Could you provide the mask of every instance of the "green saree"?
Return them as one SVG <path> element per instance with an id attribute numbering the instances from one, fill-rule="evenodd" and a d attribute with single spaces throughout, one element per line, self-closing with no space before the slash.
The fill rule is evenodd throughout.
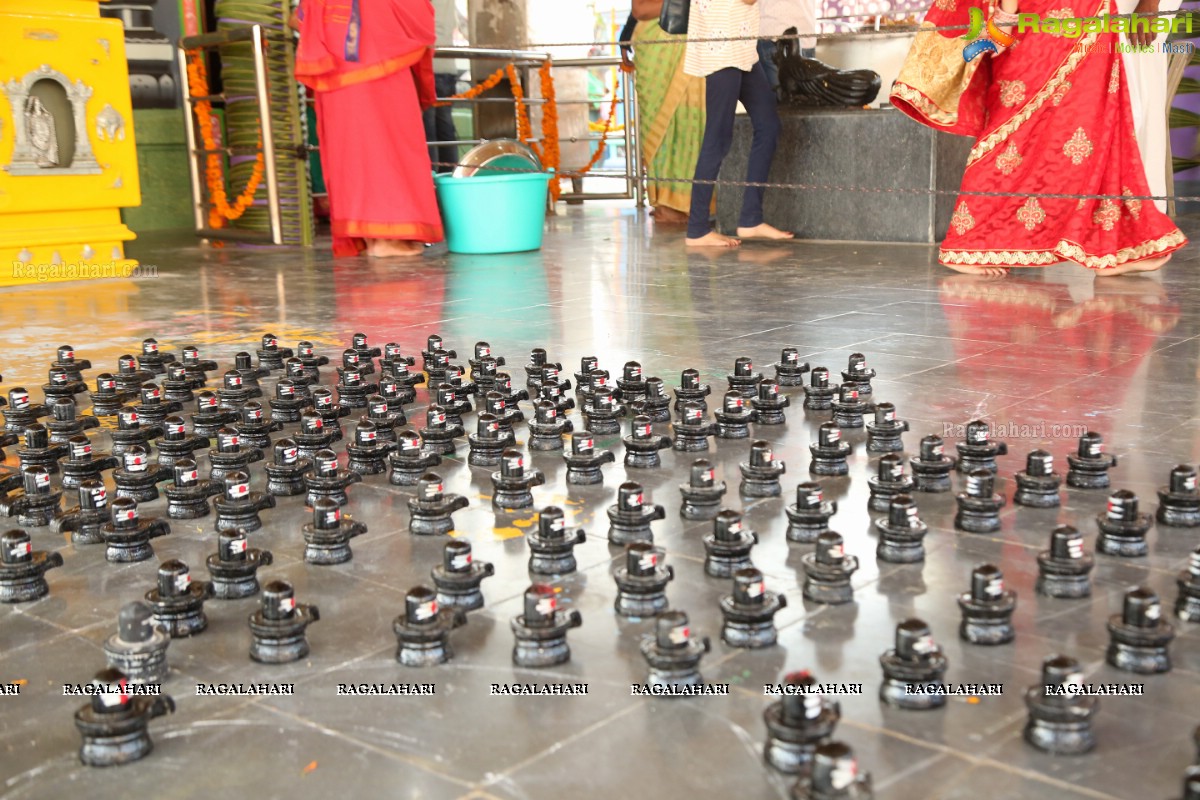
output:
<path id="1" fill-rule="evenodd" d="M 705 79 L 683 74 L 683 63 L 685 48 L 682 44 L 657 44 L 637 48 L 635 43 L 679 39 L 662 31 L 657 20 L 639 22 L 634 33 L 636 69 L 635 79 L 638 107 L 639 136 L 644 170 L 648 179 L 648 198 L 652 207 L 666 206 L 686 214 L 690 210 L 691 184 L 686 182 L 671 182 L 660 180 L 666 178 L 691 178 L 694 174 L 705 126 Z"/>

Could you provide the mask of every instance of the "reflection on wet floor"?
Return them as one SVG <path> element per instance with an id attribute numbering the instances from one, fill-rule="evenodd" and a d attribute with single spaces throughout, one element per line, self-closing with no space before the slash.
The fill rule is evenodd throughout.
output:
<path id="1" fill-rule="evenodd" d="M 688 367 L 713 388 L 708 410 L 719 409 L 738 357 L 770 378 L 785 346 L 796 347 L 799 361 L 829 368 L 834 386 L 856 351 L 876 373 L 869 402 L 890 402 L 911 428 L 903 437 L 905 460 L 933 433 L 953 456 L 970 420 L 982 418 L 1008 451 L 998 457 L 999 531 L 973 534 L 954 529 L 955 493 L 917 493 L 920 518 L 928 524 L 923 564 L 878 560 L 867 479 L 879 470 L 863 429 L 846 429 L 848 476 L 815 477 L 837 510 L 827 522 L 859 565 L 849 582 L 853 602 L 831 605 L 804 599 L 805 558 L 816 546 L 788 540 L 788 513 L 814 459 L 808 448 L 831 413 L 805 410 L 801 387 L 786 388 L 785 425 L 752 425 L 750 439 L 712 439 L 707 453 L 660 450 L 661 467 L 626 468 L 621 433 L 595 435 L 595 450 L 614 452 L 598 486 L 570 483 L 561 451 L 529 451 L 527 424 L 515 425 L 525 468 L 545 473 L 531 509 L 497 510 L 491 467 L 468 465 L 465 439 L 435 469 L 447 494 L 463 494 L 470 505 L 453 513 L 453 537 L 410 535 L 409 488 L 375 474 L 349 487 L 344 514 L 368 529 L 352 540 L 353 560 L 331 567 L 306 563 L 303 527 L 314 518 L 300 498 L 279 498 L 248 543 L 274 554 L 259 580 L 286 580 L 321 616 L 306 632 L 312 652 L 290 665 L 253 663 L 247 621 L 259 599 L 207 601 L 208 630 L 167 649 L 177 713 L 151 723 L 156 751 L 135 767 L 105 772 L 80 767 L 71 716 L 80 699 L 62 697 L 61 684 L 86 681 L 99 668 L 120 607 L 155 587 L 158 562 L 179 558 L 199 581 L 218 543 L 213 517 L 174 522 L 145 563 L 108 564 L 101 545 L 76 545 L 43 527 L 30 530 L 34 549 L 60 551 L 65 565 L 48 573 L 51 594 L 38 602 L 0 607 L 0 679 L 26 681 L 0 740 L 11 757 L 5 797 L 51 797 L 86 779 L 90 797 L 119 797 L 171 783 L 198 794 L 233 786 L 265 796 L 332 791 L 456 798 L 528 798 L 569 791 L 581 795 L 786 797 L 792 782 L 762 763 L 764 688 L 792 670 L 810 670 L 821 682 L 863 685 L 863 695 L 843 695 L 835 737 L 851 745 L 880 798 L 1141 798 L 1178 796 L 1200 705 L 1200 627 L 1176 619 L 1170 673 L 1137 677 L 1105 664 L 1108 620 L 1134 585 L 1154 590 L 1170 617 L 1178 573 L 1200 541 L 1195 529 L 1152 526 L 1145 557 L 1096 556 L 1091 597 L 1070 600 L 1037 595 L 1038 557 L 1058 524 L 1077 526 L 1091 555 L 1108 492 L 1063 487 L 1060 507 L 1039 509 L 1013 504 L 1014 476 L 1040 447 L 1063 474 L 1084 430 L 1103 433 L 1104 450 L 1118 456 L 1111 487 L 1136 493 L 1142 513 L 1153 513 L 1174 465 L 1200 459 L 1197 378 L 1200 361 L 1200 289 L 1190 278 L 1197 257 L 1185 249 L 1161 276 L 1100 280 L 1066 265 L 990 281 L 936 268 L 930 247 L 865 244 L 747 244 L 736 252 L 686 253 L 677 232 L 660 232 L 629 210 L 590 208 L 555 217 L 541 252 L 484 257 L 434 253 L 414 262 L 331 261 L 323 252 L 201 248 L 185 237 L 144 238 L 130 248 L 159 278 L 32 286 L 0 291 L 0 393 L 24 385 L 37 403 L 57 346 L 68 343 L 92 363 L 88 384 L 151 336 L 176 355 L 189 343 L 220 364 L 208 387 L 268 330 L 287 348 L 306 338 L 334 362 L 320 370 L 327 387 L 354 332 L 415 357 L 437 333 L 463 365 L 486 340 L 521 390 L 531 349 L 541 347 L 568 379 L 590 355 L 616 379 L 631 359 L 670 389 Z M 630 696 L 649 672 L 639 647 L 655 623 L 617 614 L 613 569 L 630 565 L 625 551 L 606 542 L 609 512 L 625 479 L 638 482 L 645 505 L 664 505 L 666 518 L 649 522 L 671 609 L 686 611 L 691 635 L 713 643 L 698 665 L 707 682 L 730 684 L 730 696 L 675 699 Z M 749 553 L 765 592 L 785 594 L 775 646 L 744 650 L 722 641 L 722 599 L 734 592 L 733 581 L 705 574 L 707 521 L 680 517 L 680 489 L 701 454 L 728 488 L 722 501 L 758 539 Z M 472 559 L 495 566 L 482 588 L 486 604 L 448 634 L 453 660 L 421 671 L 398 665 L 393 624 L 411 588 L 431 582 L 447 540 L 470 543 Z M 513 666 L 511 620 L 524 611 L 537 509 L 562 507 L 567 531 L 583 528 L 575 573 L 551 581 L 556 609 L 583 618 L 567 635 L 571 660 L 542 670 Z M 1024 690 L 1042 681 L 1042 660 L 1055 652 L 1077 659 L 1088 683 L 1143 682 L 1145 696 L 1104 698 L 1094 721 L 1097 748 L 1086 756 L 1049 756 L 1023 742 Z M 952 697 L 937 711 L 905 711 L 880 703 L 881 655 L 894 646 L 899 622 L 922 618 L 948 659 L 946 682 L 1003 684 L 1002 696 Z M 957 596 L 972 589 L 972 570 L 994 564 L 1015 596 L 1012 643 L 986 647 L 960 639 Z M 755 438 L 784 466 L 779 497 L 740 497 L 739 486 Z M 195 683 L 294 682 L 295 697 L 197 697 Z M 372 698 L 337 695 L 338 683 L 433 683 L 434 695 Z M 491 683 L 588 683 L 586 697 L 492 696 Z M 429 385 L 405 409 L 412 428 L 424 427 Z M 89 433 L 96 453 L 111 450 L 112 421 Z M 355 410 L 335 448 L 343 459 L 361 411 Z M 139 508 L 144 518 L 166 515 L 162 497 Z M 266 472 L 255 463 L 250 490 L 265 490 Z M 584 421 L 576 408 L 564 410 L 577 431 Z M 5 446 L 7 467 L 18 463 L 17 446 Z M 279 372 L 262 381 L 268 401 Z"/>

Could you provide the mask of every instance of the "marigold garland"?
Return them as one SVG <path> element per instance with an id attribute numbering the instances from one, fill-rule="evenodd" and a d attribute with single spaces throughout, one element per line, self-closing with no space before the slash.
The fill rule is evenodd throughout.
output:
<path id="1" fill-rule="evenodd" d="M 226 222 L 240 218 L 251 204 L 264 176 L 265 164 L 261 126 L 258 135 L 257 153 L 253 170 L 245 189 L 231 206 L 226 192 L 223 159 L 218 149 L 213 131 L 212 104 L 208 100 L 195 103 L 194 108 L 199 125 L 203 148 L 206 152 L 205 167 L 205 178 L 210 201 L 208 217 L 210 228 L 217 229 L 224 227 Z M 190 94 L 194 97 L 209 95 L 209 86 L 205 66 L 202 57 L 189 55 L 187 70 Z"/>
<path id="2" fill-rule="evenodd" d="M 618 102 L 619 77 L 614 83 L 613 93 L 607 117 L 604 123 L 597 149 L 593 154 L 588 164 L 576 172 L 572 173 L 572 177 L 581 177 L 588 173 L 599 161 L 606 149 L 608 136 L 614 129 L 614 123 Z"/>
<path id="3" fill-rule="evenodd" d="M 501 67 L 480 83 L 464 92 L 451 95 L 447 100 L 436 102 L 434 107 L 443 107 L 453 105 L 449 100 L 458 99 L 475 99 L 498 84 L 506 76 L 506 67 Z"/>
<path id="4" fill-rule="evenodd" d="M 524 95 L 523 88 L 517 76 L 515 66 L 510 62 L 505 68 L 514 99 L 516 111 L 517 137 L 519 141 L 529 143 L 532 139 L 531 125 L 527 108 L 524 102 Z M 536 143 L 530 146 L 537 153 Z"/>
<path id="5" fill-rule="evenodd" d="M 545 168 L 553 170 L 559 178 L 560 157 L 560 145 L 558 139 L 558 113 L 552 73 L 552 63 L 547 59 L 539 69 L 539 80 L 544 101 L 542 119 L 542 143 L 533 142 L 532 127 L 522 87 L 513 62 L 501 67 L 478 84 L 463 92 L 452 95 L 445 100 L 435 103 L 436 107 L 452 105 L 450 100 L 473 100 L 497 85 L 507 76 L 514 99 L 518 140 L 529 145 Z M 561 191 L 558 180 L 551 180 L 550 190 L 553 200 L 557 201 Z"/>
<path id="6" fill-rule="evenodd" d="M 552 61 L 546 60 L 539 69 L 539 82 L 544 100 L 542 123 L 542 141 L 540 149 L 536 144 L 530 143 L 541 159 L 543 164 L 555 171 L 555 177 L 550 183 L 550 191 L 553 202 L 557 202 L 561 192 L 560 180 L 562 176 L 560 170 L 561 161 L 556 93 L 552 72 Z"/>

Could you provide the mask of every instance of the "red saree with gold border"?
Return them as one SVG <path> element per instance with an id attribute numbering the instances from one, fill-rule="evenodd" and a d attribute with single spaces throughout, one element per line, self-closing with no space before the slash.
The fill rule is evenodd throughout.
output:
<path id="1" fill-rule="evenodd" d="M 444 238 L 432 177 L 421 111 L 434 100 L 431 52 L 435 39 L 433 6 L 426 0 L 303 0 L 295 72 L 298 80 L 314 89 L 322 165 L 329 196 L 334 255 L 357 255 L 365 247 L 365 239 L 392 239 L 435 242 Z"/>
<path id="2" fill-rule="evenodd" d="M 982 55 L 967 64 L 962 57 L 970 3 L 966 0 L 936 0 L 922 24 L 929 26 L 961 25 L 963 30 L 919 32 L 890 95 L 894 106 L 920 123 L 946 132 L 975 137 L 960 190 L 1135 197 L 1149 194 L 1136 140 L 1117 33 L 1087 32 L 1077 38 L 1013 28 L 1014 44 L 998 56 Z M 1090 269 L 1102 269 L 1167 254 L 1186 244 L 1186 237 L 1152 202 L 1133 199 L 1070 199 L 960 195 L 938 257 L 942 264 L 1014 267 L 1045 266 L 1067 259 Z M 1019 12 L 1059 18 L 1085 18 L 1117 13 L 1113 0 L 1021 0 Z M 977 5 L 989 16 L 992 7 L 985 1 Z"/>

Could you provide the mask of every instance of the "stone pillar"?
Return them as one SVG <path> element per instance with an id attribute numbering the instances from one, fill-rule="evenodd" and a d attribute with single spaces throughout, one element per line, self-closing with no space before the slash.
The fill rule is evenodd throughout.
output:
<path id="1" fill-rule="evenodd" d="M 527 42 L 526 0 L 468 0 L 468 15 L 471 47 L 506 49 L 521 49 Z M 513 138 L 516 134 L 516 126 L 512 106 L 498 103 L 485 103 L 475 105 L 476 130 L 478 138 Z M 501 61 L 471 60 L 472 81 L 478 83 L 507 62 Z M 506 79 L 489 93 L 490 97 L 511 96 L 511 90 Z M 529 87 L 525 87 L 527 96 Z"/>

